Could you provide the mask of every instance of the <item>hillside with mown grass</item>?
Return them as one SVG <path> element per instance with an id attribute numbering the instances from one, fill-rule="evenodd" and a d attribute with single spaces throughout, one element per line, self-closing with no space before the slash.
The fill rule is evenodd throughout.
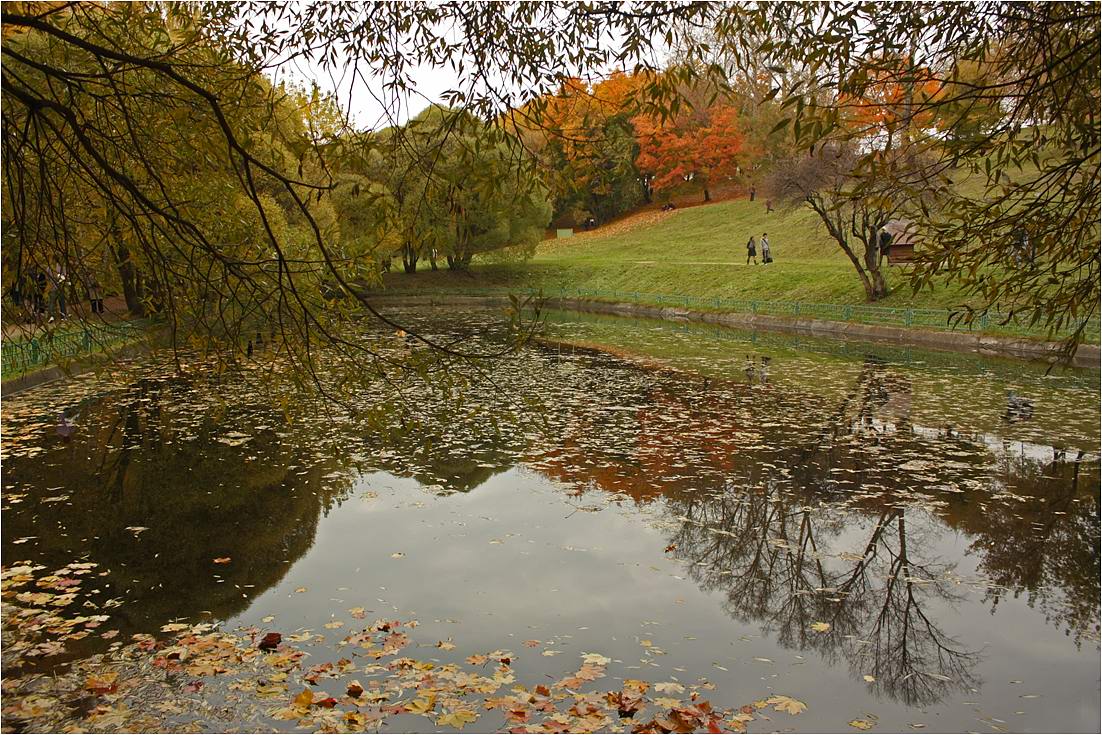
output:
<path id="1" fill-rule="evenodd" d="M 619 292 L 703 298 L 770 300 L 853 304 L 865 304 L 864 292 L 851 263 L 826 233 L 815 214 L 806 209 L 767 211 L 764 201 L 741 199 L 669 211 L 643 211 L 593 231 L 541 242 L 534 257 L 526 263 L 475 262 L 468 274 L 424 269 L 415 274 L 388 273 L 384 283 L 389 290 L 472 289 L 491 287 L 540 288 L 550 294 L 562 289 L 596 292 Z M 958 305 L 964 299 L 950 287 L 913 294 L 902 267 L 891 267 L 888 274 L 893 293 L 877 304 L 894 307 L 943 308 Z M 759 236 L 768 231 L 775 263 L 762 266 L 759 248 L 758 265 L 746 263 L 746 243 L 751 235 Z"/>

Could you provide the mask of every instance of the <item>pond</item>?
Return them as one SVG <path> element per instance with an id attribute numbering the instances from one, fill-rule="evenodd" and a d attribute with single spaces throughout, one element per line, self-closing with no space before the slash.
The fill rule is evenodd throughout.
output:
<path id="1" fill-rule="evenodd" d="M 517 355 L 488 363 L 459 399 L 428 387 L 411 386 L 405 414 L 367 425 L 344 410 L 290 413 L 272 406 L 248 380 L 187 380 L 154 363 L 35 389 L 3 401 L 4 694 L 6 730 L 72 723 L 107 730 L 139 725 L 202 730 L 375 729 L 403 731 L 530 729 L 705 729 L 765 731 L 1097 731 L 1099 726 L 1099 372 L 869 344 L 749 333 L 706 326 L 551 312 L 540 338 Z M 470 331 L 490 345 L 505 325 L 497 312 L 421 309 L 396 315 L 434 335 Z M 210 644 L 206 623 L 233 632 L 280 671 L 248 674 L 259 661 L 234 652 L 232 665 L 205 669 L 196 648 Z M 133 642 L 154 657 L 151 671 L 168 676 L 156 692 L 121 683 L 141 665 Z M 66 699 L 44 689 L 45 673 L 79 671 L 84 696 Z M 644 689 L 657 716 L 625 703 Z M 185 655 L 154 640 L 187 634 Z M 102 681 L 88 672 L 127 658 Z M 140 712 L 141 696 L 161 704 Z"/>

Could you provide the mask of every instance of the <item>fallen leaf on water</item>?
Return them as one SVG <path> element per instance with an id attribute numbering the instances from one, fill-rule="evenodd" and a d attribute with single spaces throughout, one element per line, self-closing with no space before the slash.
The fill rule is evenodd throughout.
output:
<path id="1" fill-rule="evenodd" d="M 105 672 L 107 673 L 93 674 L 86 679 L 84 688 L 97 694 L 103 694 L 113 692 L 117 688 L 116 681 L 118 674 L 115 672 Z"/>
<path id="2" fill-rule="evenodd" d="M 873 724 L 871 721 L 859 719 L 854 719 L 848 723 L 850 726 L 860 730 L 868 730 L 872 728 Z"/>
<path id="3" fill-rule="evenodd" d="M 281 643 L 282 637 L 280 633 L 276 632 L 269 632 L 262 638 L 257 647 L 262 650 L 273 650 Z"/>
<path id="4" fill-rule="evenodd" d="M 213 563 L 223 565 L 230 563 L 232 559 L 231 557 L 219 557 L 213 559 Z"/>
<path id="5" fill-rule="evenodd" d="M 667 693 L 683 693 L 685 690 L 683 685 L 673 682 L 659 682 L 654 685 L 655 691 Z"/>
<path id="6" fill-rule="evenodd" d="M 294 698 L 292 703 L 296 708 L 305 709 L 309 708 L 312 704 L 314 695 L 310 689 L 305 689 Z"/>
<path id="7" fill-rule="evenodd" d="M 349 682 L 346 689 L 346 693 L 353 698 L 358 698 L 363 694 L 364 690 L 362 686 L 358 680 L 354 680 Z"/>
<path id="8" fill-rule="evenodd" d="M 826 632 L 830 630 L 831 626 L 829 623 L 823 622 L 813 622 L 810 626 L 811 629 L 817 632 Z"/>
<path id="9" fill-rule="evenodd" d="M 436 720 L 436 724 L 442 726 L 449 726 L 461 728 L 468 724 L 475 722 L 478 718 L 477 714 L 470 710 L 456 710 L 456 711 L 445 714 L 440 717 Z"/>
<path id="10" fill-rule="evenodd" d="M 413 700 L 404 706 L 406 710 L 414 714 L 424 714 L 432 710 L 435 704 L 436 696 L 433 694 L 427 697 Z"/>
<path id="11" fill-rule="evenodd" d="M 443 650 L 453 650 L 457 646 L 449 640 L 447 641 L 438 641 L 435 646 Z"/>
<path id="12" fill-rule="evenodd" d="M 403 557 L 406 555 L 402 552 L 396 552 L 391 554 L 391 558 L 396 559 L 398 559 Z"/>
<path id="13" fill-rule="evenodd" d="M 870 683 L 875 681 L 876 680 L 874 676 L 866 674 L 862 677 L 865 682 L 869 682 Z"/>
<path id="14" fill-rule="evenodd" d="M 808 707 L 805 703 L 785 695 L 776 695 L 766 700 L 766 703 L 773 705 L 775 710 L 787 713 L 791 715 L 799 715 Z"/>

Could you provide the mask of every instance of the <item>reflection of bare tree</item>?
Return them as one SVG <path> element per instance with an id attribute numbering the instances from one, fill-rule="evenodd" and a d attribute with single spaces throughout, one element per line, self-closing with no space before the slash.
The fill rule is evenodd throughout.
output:
<path id="1" fill-rule="evenodd" d="M 874 426 L 884 409 L 900 396 L 909 396 L 910 384 L 887 371 L 880 360 L 866 359 L 854 388 L 821 424 L 814 441 L 795 449 L 793 467 L 806 494 L 794 494 L 791 486 L 770 475 L 760 478 L 756 488 L 740 491 L 731 485 L 722 492 L 674 501 L 684 520 L 673 542 L 689 560 L 692 577 L 705 589 L 726 591 L 726 611 L 736 619 L 759 622 L 785 646 L 816 650 L 830 662 L 844 657 L 855 676 L 873 675 L 875 689 L 909 705 L 934 704 L 952 691 L 973 686 L 978 653 L 964 648 L 938 626 L 930 608 L 957 599 L 946 579 L 952 568 L 920 557 L 929 546 L 916 538 L 903 508 L 879 502 L 858 509 L 821 505 L 811 493 L 836 490 L 829 470 L 842 463 L 860 479 L 867 470 L 880 471 L 878 456 L 838 448 L 851 438 L 869 435 L 876 442 L 909 440 L 909 432 L 882 438 Z M 859 553 L 831 551 L 856 529 L 865 529 L 866 537 Z M 811 627 L 816 623 L 829 623 L 826 632 Z M 869 522 L 869 511 L 879 514 L 874 524 Z"/>
<path id="2" fill-rule="evenodd" d="M 855 675 L 874 675 L 876 687 L 889 696 L 913 706 L 935 703 L 952 691 L 976 684 L 971 671 L 979 659 L 976 652 L 966 650 L 941 629 L 926 609 L 933 603 L 956 599 L 945 578 L 949 567 L 915 559 L 916 549 L 903 510 L 886 510 L 869 530 L 863 554 L 832 554 L 823 543 L 837 543 L 842 528 L 869 526 L 866 519 L 855 513 L 838 516 L 831 510 L 802 507 L 777 489 L 767 487 L 764 491 L 716 496 L 676 507 L 685 519 L 672 542 L 689 561 L 692 578 L 705 589 L 726 591 L 725 609 L 736 619 L 759 622 L 785 646 L 818 650 L 829 662 L 840 656 L 846 659 Z M 821 622 L 831 624 L 828 632 L 816 632 L 811 624 Z"/>
<path id="3" fill-rule="evenodd" d="M 1099 607 L 1101 565 L 1099 506 L 1096 473 L 1085 483 L 1081 482 L 1083 453 L 1070 457 L 1059 451 L 1050 462 L 1036 462 L 1024 457 L 1008 455 L 1002 459 L 1000 470 L 1019 496 L 1028 500 L 1017 503 L 1016 512 L 992 514 L 968 507 L 959 521 L 976 536 L 971 549 L 982 552 L 981 570 L 997 585 L 990 590 L 987 598 L 994 610 L 1007 594 L 1015 596 L 1025 595 L 1030 605 L 1040 610 L 1050 622 L 1061 625 L 1078 647 L 1086 636 L 1097 640 L 1100 632 Z"/>
<path id="4" fill-rule="evenodd" d="M 871 583 L 863 585 L 866 599 L 882 599 L 874 618 L 867 622 L 860 639 L 847 639 L 848 656 L 854 674 L 870 674 L 876 678 L 875 686 L 891 697 L 912 706 L 922 706 L 938 702 L 951 691 L 975 686 L 976 681 L 970 671 L 979 659 L 978 652 L 966 650 L 955 640 L 945 634 L 923 610 L 926 597 L 950 600 L 955 597 L 944 581 L 945 568 L 915 562 L 908 541 L 906 520 L 903 510 L 889 512 L 877 527 L 873 548 L 860 563 L 860 575 L 866 578 L 871 565 L 865 562 L 869 555 L 883 552 L 886 557 L 880 565 L 884 581 L 878 591 Z"/>

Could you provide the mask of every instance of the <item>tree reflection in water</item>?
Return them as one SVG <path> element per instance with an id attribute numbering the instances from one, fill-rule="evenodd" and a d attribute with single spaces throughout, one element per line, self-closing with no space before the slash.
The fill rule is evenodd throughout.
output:
<path id="1" fill-rule="evenodd" d="M 748 413 L 771 419 L 777 410 L 764 391 L 716 392 L 703 403 L 695 386 L 680 390 L 676 379 L 652 385 L 636 413 L 641 428 L 634 473 L 606 469 L 583 473 L 587 483 L 649 502 L 660 489 L 680 524 L 670 541 L 702 589 L 723 592 L 726 612 L 739 621 L 757 623 L 786 647 L 816 651 L 831 663 L 844 658 L 855 677 L 873 677 L 873 690 L 912 706 L 929 705 L 979 684 L 973 672 L 983 653 L 959 641 L 938 620 L 962 598 L 954 564 L 937 561 L 931 539 L 950 525 L 974 535 L 973 549 L 982 551 L 981 569 L 995 585 L 986 594 L 994 607 L 1006 588 L 1035 595 L 1049 615 L 1080 637 L 1098 623 L 1098 501 L 1075 502 L 1080 464 L 1061 456 L 1046 465 L 1019 457 L 1011 468 L 1004 457 L 992 477 L 991 454 L 975 440 L 948 429 L 937 430 L 936 442 L 969 462 L 946 462 L 940 479 L 997 491 L 1007 484 L 1030 494 L 1014 508 L 958 491 L 947 498 L 916 489 L 915 474 L 902 467 L 904 460 L 931 455 L 929 431 L 910 425 L 910 381 L 874 357 L 866 358 L 854 387 L 832 408 L 826 404 L 800 418 L 810 429 L 801 434 L 788 425 L 762 432 L 752 452 L 707 433 L 726 414 L 733 432 L 746 434 Z M 587 462 L 559 456 L 554 464 L 560 477 L 601 460 L 588 455 Z M 688 455 L 697 461 L 691 487 L 669 471 Z M 810 627 L 823 622 L 831 624 L 825 633 Z M 661 427 L 662 435 L 648 435 L 646 428 Z M 1038 512 L 1051 522 L 1039 525 Z"/>
<path id="2" fill-rule="evenodd" d="M 195 409 L 203 394 L 200 386 L 181 378 L 142 378 L 107 395 L 82 402 L 79 412 L 81 419 L 71 443 L 58 441 L 37 457 L 6 462 L 4 479 L 9 486 L 35 489 L 36 497 L 4 509 L 4 565 L 26 558 L 55 569 L 83 557 L 93 559 L 103 571 L 97 603 L 112 613 L 111 623 L 124 639 L 132 633 L 154 631 L 170 619 L 227 619 L 245 609 L 256 596 L 277 585 L 291 565 L 312 546 L 320 513 L 349 488 L 350 476 L 337 458 L 321 461 L 308 450 L 319 436 L 301 428 L 276 432 L 279 422 L 254 406 L 237 406 L 242 415 L 230 416 Z M 73 645 L 67 656 L 82 656 L 108 644 L 93 636 Z M 10 545 L 22 536 L 34 539 L 26 546 Z M 213 558 L 231 558 L 231 564 L 215 566 Z M 112 607 L 111 600 L 126 600 Z"/>

